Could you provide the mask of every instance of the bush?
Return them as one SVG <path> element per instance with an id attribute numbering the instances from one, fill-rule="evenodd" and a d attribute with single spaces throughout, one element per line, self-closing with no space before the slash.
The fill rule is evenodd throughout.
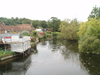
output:
<path id="1" fill-rule="evenodd" d="M 47 31 L 46 33 L 51 34 L 52 32 L 51 31 Z"/>
<path id="2" fill-rule="evenodd" d="M 43 38 L 47 38 L 47 34 L 45 33 L 44 32 Z"/>
<path id="3" fill-rule="evenodd" d="M 57 39 L 64 40 L 62 39 L 66 39 L 66 36 L 62 33 L 61 32 L 57 35 Z"/>
<path id="4" fill-rule="evenodd" d="M 85 53 L 99 54 L 100 54 L 100 20 L 94 19 L 90 19 L 89 21 L 81 23 L 81 25 L 80 25 L 78 34 L 79 36 L 79 51 Z"/>
<path id="5" fill-rule="evenodd" d="M 93 36 L 89 37 L 83 37 L 79 42 L 79 52 L 88 53 L 96 54 L 100 54 L 100 38 L 99 40 L 96 36 Z"/>
<path id="6" fill-rule="evenodd" d="M 39 37 L 39 41 L 41 41 L 43 38 L 44 37 Z"/>

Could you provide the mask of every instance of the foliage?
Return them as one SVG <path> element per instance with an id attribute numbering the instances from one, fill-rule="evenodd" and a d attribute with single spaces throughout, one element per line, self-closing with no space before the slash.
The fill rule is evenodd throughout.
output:
<path id="1" fill-rule="evenodd" d="M 33 36 L 36 37 L 37 35 L 37 31 L 33 31 Z"/>
<path id="2" fill-rule="evenodd" d="M 79 37 L 84 36 L 88 36 L 86 35 L 93 36 L 91 35 L 98 36 L 100 32 L 100 31 L 99 27 L 100 29 L 100 20 L 92 19 L 89 20 L 89 21 L 81 23 L 79 28 L 79 32 L 78 33 Z"/>
<path id="3" fill-rule="evenodd" d="M 100 48 L 99 50 L 100 46 L 99 47 L 100 43 L 100 20 L 94 19 L 90 19 L 89 21 L 82 23 L 81 24 L 79 28 L 79 33 L 78 31 L 79 39 L 79 51 L 82 52 L 87 53 L 100 54 Z"/>
<path id="4" fill-rule="evenodd" d="M 43 40 L 43 37 L 39 37 L 39 39 L 38 37 L 39 41 Z"/>
<path id="5" fill-rule="evenodd" d="M 59 26 L 61 22 L 60 19 L 59 19 L 56 17 L 51 17 L 48 21 L 48 28 L 54 29 L 52 30 L 55 32 L 59 30 Z"/>
<path id="6" fill-rule="evenodd" d="M 51 34 L 52 32 L 51 31 L 47 31 L 46 33 Z"/>
<path id="7" fill-rule="evenodd" d="M 83 38 L 79 43 L 79 51 L 85 53 L 91 53 L 96 54 L 100 54 L 100 39 L 99 39 L 95 36 L 90 36 L 92 37 L 86 36 L 88 37 L 83 37 Z"/>
<path id="8" fill-rule="evenodd" d="M 30 35 L 29 31 L 26 30 L 21 32 L 21 36 L 30 36 Z"/>
<path id="9" fill-rule="evenodd" d="M 88 18 L 89 21 L 89 18 L 93 18 L 100 19 L 100 7 L 95 7 L 97 6 L 93 7 L 93 8 Z"/>
<path id="10" fill-rule="evenodd" d="M 40 20 L 33 20 L 32 23 L 33 27 L 38 28 L 38 27 L 47 28 L 47 22 L 43 20 L 42 21 Z"/>
<path id="11" fill-rule="evenodd" d="M 44 21 L 40 21 L 40 27 L 47 28 L 47 22 L 43 20 Z"/>
<path id="12" fill-rule="evenodd" d="M 13 17 L 9 19 L 9 18 L 0 17 L 0 22 L 3 22 L 7 25 L 11 25 L 24 24 L 30 24 L 31 22 L 31 20 L 26 18 L 17 18 L 19 17 L 13 18 Z"/>
<path id="13" fill-rule="evenodd" d="M 40 24 L 39 20 L 33 20 L 32 23 L 33 27 L 37 28 L 38 26 L 39 28 Z"/>
<path id="14" fill-rule="evenodd" d="M 45 32 L 43 36 L 44 39 L 47 38 L 47 34 Z"/>
<path id="15" fill-rule="evenodd" d="M 100 65 L 97 64 L 100 64 L 100 57 L 99 59 L 100 55 L 89 54 L 81 53 L 80 55 L 80 59 L 81 63 L 85 68 L 88 72 L 89 70 L 89 74 L 92 75 L 99 75 L 100 73 L 99 74 L 100 70 Z"/>
<path id="16" fill-rule="evenodd" d="M 7 25 L 14 25 L 14 26 L 18 24 L 28 24 L 32 23 L 32 26 L 36 28 L 40 27 L 45 28 L 47 28 L 47 22 L 43 20 L 33 20 L 25 18 L 17 18 L 19 17 L 13 18 L 15 17 L 10 18 L 0 17 L 0 22 L 4 22 L 6 26 Z"/>
<path id="17" fill-rule="evenodd" d="M 56 39 L 60 40 L 67 39 L 63 36 L 66 36 L 64 34 L 60 32 L 55 32 L 57 33 L 53 33 L 52 36 L 55 37 L 56 37 Z"/>
<path id="18" fill-rule="evenodd" d="M 77 40 L 77 33 L 79 25 L 79 21 L 78 23 L 77 19 L 70 20 L 68 19 L 66 20 L 61 22 L 59 30 L 60 30 L 60 31 L 64 36 L 61 37 L 64 38 L 65 38 L 69 40 Z"/>
<path id="19" fill-rule="evenodd" d="M 51 31 L 47 31 L 46 33 L 45 31 L 46 37 L 51 37 L 52 36 L 52 32 Z"/>

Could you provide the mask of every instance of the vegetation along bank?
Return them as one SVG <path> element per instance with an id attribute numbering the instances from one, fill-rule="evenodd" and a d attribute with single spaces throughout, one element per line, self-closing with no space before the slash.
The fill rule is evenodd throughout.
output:
<path id="1" fill-rule="evenodd" d="M 40 32 L 38 32 L 34 30 L 30 32 L 26 30 L 27 31 L 23 31 L 22 30 L 21 35 L 26 36 L 26 35 L 31 36 L 31 44 L 34 44 L 36 42 L 37 38 L 42 39 L 47 37 L 50 38 L 54 38 L 54 36 L 57 36 L 56 39 L 62 40 L 77 41 L 78 43 L 79 52 L 81 53 L 96 54 L 100 54 L 100 11 L 99 13 L 100 9 L 100 8 L 95 6 L 92 10 L 90 14 L 87 18 L 88 18 L 88 21 L 84 22 L 79 22 L 77 19 L 77 18 L 70 20 L 72 19 L 66 19 L 62 21 L 56 17 L 52 17 L 47 21 L 36 20 L 32 20 L 24 18 L 13 18 L 9 19 L 1 17 L 0 20 L 0 22 L 4 22 L 7 26 L 12 25 L 16 26 L 18 24 L 27 24 L 32 23 L 32 27 L 36 28 L 34 29 L 39 29 L 43 30 L 43 34 Z M 15 55 L 15 53 L 8 51 L 0 50 L 0 58 L 7 55 Z"/>

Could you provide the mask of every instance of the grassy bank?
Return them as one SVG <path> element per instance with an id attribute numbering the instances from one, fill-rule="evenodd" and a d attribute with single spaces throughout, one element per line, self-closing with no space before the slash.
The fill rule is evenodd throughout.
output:
<path id="1" fill-rule="evenodd" d="M 7 56 L 8 55 L 12 55 L 16 53 L 9 50 L 3 51 L 5 50 L 0 50 L 0 57 Z"/>

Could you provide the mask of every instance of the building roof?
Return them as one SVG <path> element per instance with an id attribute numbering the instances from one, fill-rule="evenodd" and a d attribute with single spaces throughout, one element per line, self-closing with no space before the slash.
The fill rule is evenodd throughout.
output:
<path id="1" fill-rule="evenodd" d="M 7 30 L 13 30 L 11 31 L 16 30 L 20 30 L 20 28 L 16 26 L 4 26 L 4 29 Z"/>
<path id="2" fill-rule="evenodd" d="M 34 26 L 33 28 L 31 24 L 20 24 L 15 26 L 9 25 L 9 26 L 2 23 L 0 23 L 0 30 L 7 30 L 12 31 L 16 31 L 20 30 L 21 31 L 26 30 L 30 31 L 31 30 L 35 30 Z"/>
<path id="3" fill-rule="evenodd" d="M 18 26 L 32 26 L 32 24 L 17 24 L 19 25 L 15 25 Z"/>

